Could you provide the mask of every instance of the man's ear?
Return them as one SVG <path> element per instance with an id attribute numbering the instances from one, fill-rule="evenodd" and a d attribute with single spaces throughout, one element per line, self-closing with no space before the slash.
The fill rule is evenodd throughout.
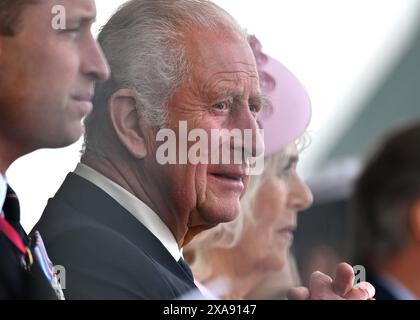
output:
<path id="1" fill-rule="evenodd" d="M 112 95 L 109 101 L 109 112 L 111 121 L 114 129 L 120 141 L 125 147 L 131 155 L 138 159 L 143 159 L 147 154 L 146 138 L 144 135 L 144 128 L 141 128 L 140 121 L 141 123 L 140 115 L 137 109 L 139 103 L 138 94 L 135 90 L 129 89 L 120 89 Z"/>
<path id="2" fill-rule="evenodd" d="M 417 199 L 417 200 L 413 202 L 413 203 L 409 209 L 409 221 L 410 227 L 409 227 L 412 233 L 413 238 L 418 242 L 420 243 L 420 198 Z"/>

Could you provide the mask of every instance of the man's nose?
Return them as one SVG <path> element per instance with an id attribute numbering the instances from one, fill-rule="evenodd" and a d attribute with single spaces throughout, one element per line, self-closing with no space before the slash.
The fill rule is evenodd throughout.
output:
<path id="1" fill-rule="evenodd" d="M 250 111 L 249 107 L 245 107 L 237 113 L 233 123 L 232 127 L 240 130 L 243 136 L 242 147 L 244 154 L 244 158 L 262 156 L 264 153 L 264 146 L 263 131 L 258 124 L 257 120 L 254 113 Z"/>
<path id="2" fill-rule="evenodd" d="M 105 80 L 109 78 L 110 74 L 110 69 L 106 59 L 102 50 L 96 40 L 92 38 L 91 40 L 87 42 L 83 48 L 82 56 L 82 74 L 89 75 L 92 79 L 97 80 Z"/>

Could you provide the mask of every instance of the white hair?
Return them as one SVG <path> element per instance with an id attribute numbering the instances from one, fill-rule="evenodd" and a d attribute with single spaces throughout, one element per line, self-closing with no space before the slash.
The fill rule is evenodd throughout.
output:
<path id="1" fill-rule="evenodd" d="M 183 42 L 191 32 L 204 31 L 218 32 L 224 31 L 236 38 L 246 40 L 247 34 L 227 12 L 210 1 L 202 0 L 131 0 L 120 7 L 101 30 L 98 40 L 110 65 L 111 77 L 108 81 L 97 84 L 95 92 L 94 109 L 85 122 L 86 127 L 85 146 L 91 148 L 101 134 L 100 128 L 103 123 L 104 110 L 108 100 L 114 92 L 122 88 L 135 89 L 139 97 L 139 109 L 142 117 L 153 127 L 160 128 L 166 126 L 168 105 L 172 95 L 177 88 L 188 80 L 193 66 L 186 53 Z"/>

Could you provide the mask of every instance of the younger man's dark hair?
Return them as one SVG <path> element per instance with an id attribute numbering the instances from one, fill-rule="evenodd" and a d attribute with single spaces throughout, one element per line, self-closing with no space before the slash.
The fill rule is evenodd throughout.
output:
<path id="1" fill-rule="evenodd" d="M 43 0 L 0 0 L 0 35 L 5 36 L 13 36 L 18 33 L 19 27 L 20 22 L 21 24 L 21 14 L 24 8 L 29 5 L 36 4 Z"/>

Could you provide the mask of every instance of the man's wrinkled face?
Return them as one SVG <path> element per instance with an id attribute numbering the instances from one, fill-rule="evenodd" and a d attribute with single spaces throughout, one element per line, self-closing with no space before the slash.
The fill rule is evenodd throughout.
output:
<path id="1" fill-rule="evenodd" d="M 95 80 L 102 80 L 108 78 L 109 70 L 102 53 L 91 33 L 91 26 L 96 16 L 95 0 L 42 0 L 39 4 L 25 6 L 21 16 L 21 24 L 15 36 L 11 37 L 0 36 L 0 135 L 18 147 L 23 154 L 42 147 L 60 147 L 65 146 L 77 140 L 83 132 L 81 121 L 92 108 L 91 101 Z M 53 22 L 59 11 L 53 9 L 59 4 L 65 11 L 65 29 L 55 28 Z"/>
<path id="2" fill-rule="evenodd" d="M 255 61 L 251 49 L 246 41 L 235 39 L 222 33 L 217 35 L 207 32 L 198 32 L 191 35 L 186 42 L 187 54 L 193 65 L 190 81 L 176 90 L 169 104 L 169 122 L 168 127 L 176 132 L 179 140 L 178 130 L 180 121 L 187 121 L 188 131 L 197 128 L 204 129 L 210 138 L 212 129 L 228 129 L 251 130 L 255 142 L 250 149 L 243 152 L 250 154 L 255 153 L 256 142 L 261 143 L 256 118 L 261 108 L 262 101 Z M 179 214 L 180 224 L 188 225 L 190 233 L 196 233 L 219 223 L 233 220 L 239 212 L 239 200 L 247 187 L 248 177 L 245 173 L 246 168 L 245 160 L 240 164 L 234 164 L 230 160 L 231 164 L 192 164 L 156 166 L 152 169 L 167 188 L 161 191 L 168 195 L 170 204 Z M 210 154 L 219 150 L 209 150 Z"/>

